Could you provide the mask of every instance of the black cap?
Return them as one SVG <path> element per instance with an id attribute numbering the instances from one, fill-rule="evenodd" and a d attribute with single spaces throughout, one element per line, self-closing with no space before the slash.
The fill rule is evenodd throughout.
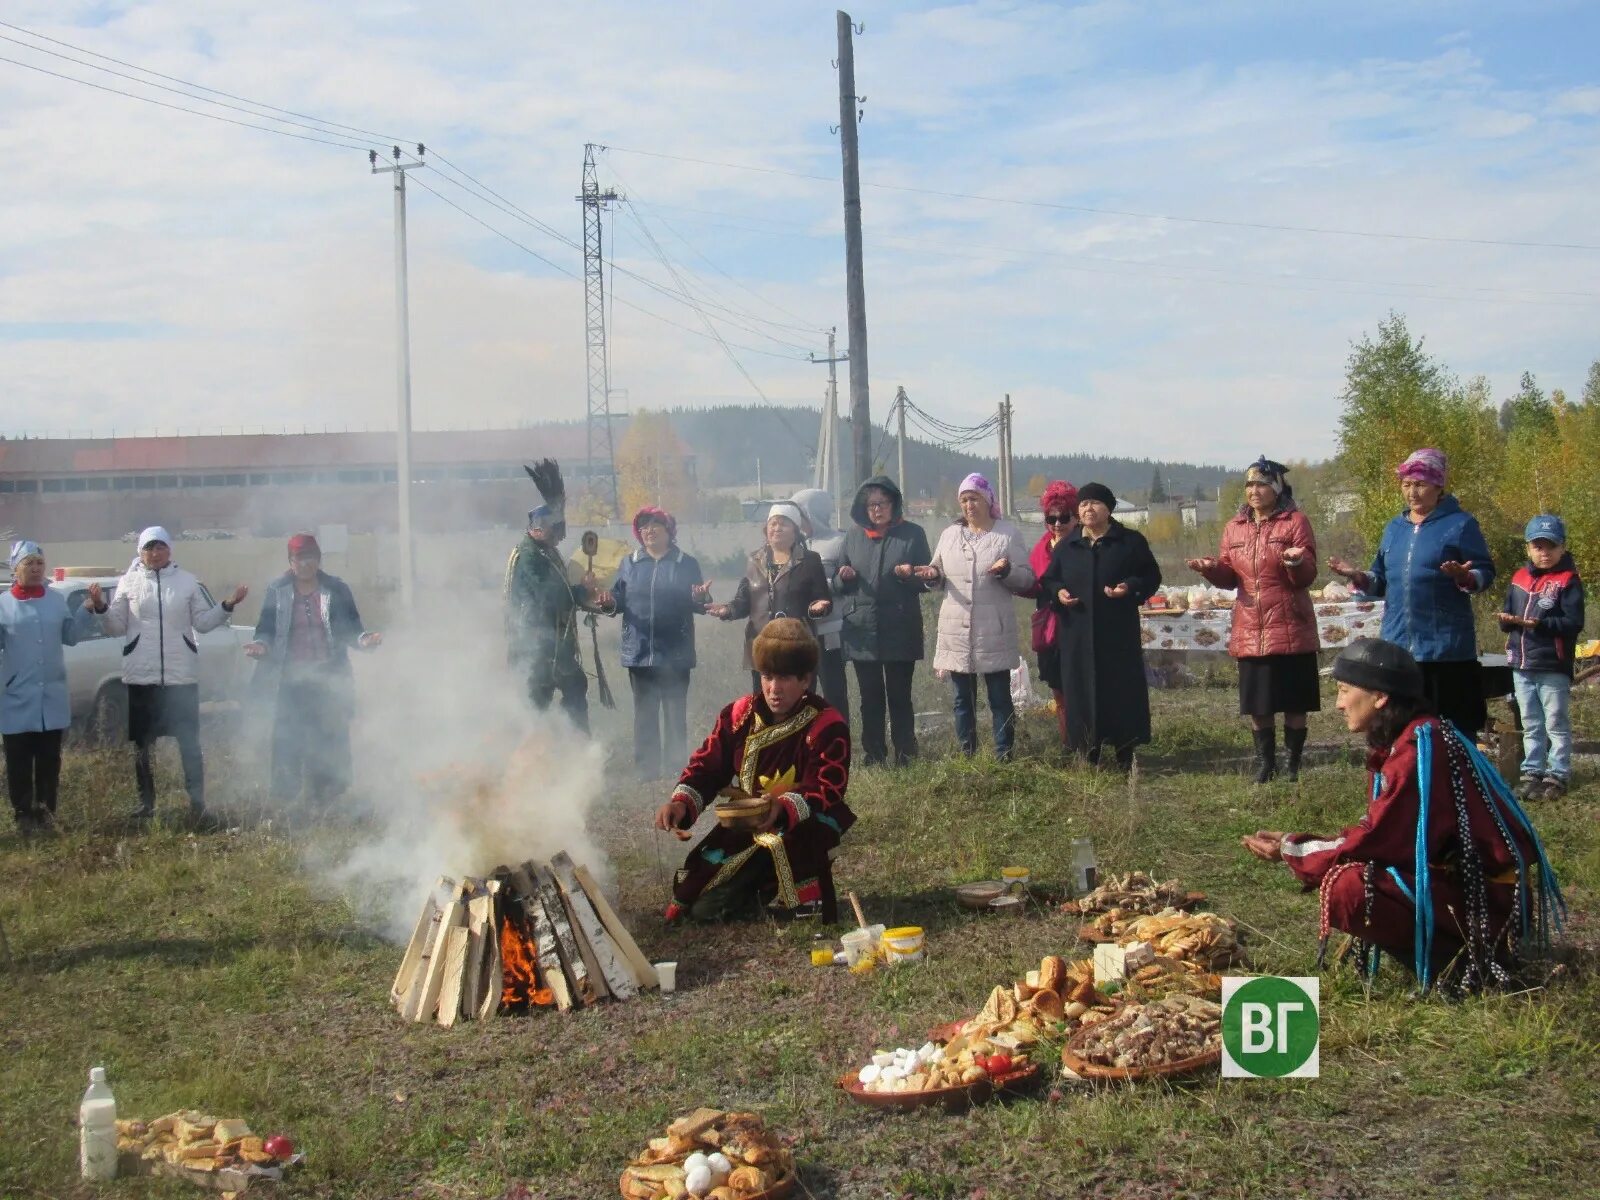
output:
<path id="1" fill-rule="evenodd" d="M 1351 642 L 1337 657 L 1331 670 L 1336 680 L 1369 690 L 1404 698 L 1420 699 L 1425 691 L 1422 672 L 1410 652 L 1398 644 L 1375 638 L 1358 638 Z"/>

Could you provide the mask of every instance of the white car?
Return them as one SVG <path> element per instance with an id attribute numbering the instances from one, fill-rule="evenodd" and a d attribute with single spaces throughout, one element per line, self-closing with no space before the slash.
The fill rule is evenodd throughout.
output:
<path id="1" fill-rule="evenodd" d="M 99 740 L 114 741 L 127 736 L 127 696 L 122 680 L 123 638 L 102 633 L 96 619 L 96 632 L 64 650 L 73 727 Z M 252 628 L 228 624 L 199 636 L 199 696 L 201 703 L 240 700 L 253 666 L 242 651 L 253 636 Z M 109 604 L 121 579 L 119 575 L 83 574 L 50 581 L 49 585 L 66 599 L 70 611 L 75 612 L 86 602 L 89 585 L 99 583 Z M 202 583 L 201 589 L 208 602 L 214 602 Z"/>

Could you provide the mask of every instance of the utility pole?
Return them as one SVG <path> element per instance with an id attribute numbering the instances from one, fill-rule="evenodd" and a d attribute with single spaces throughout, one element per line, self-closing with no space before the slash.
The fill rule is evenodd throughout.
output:
<path id="1" fill-rule="evenodd" d="M 836 14 L 838 46 L 839 95 L 847 282 L 847 323 L 852 432 L 855 483 L 858 487 L 872 472 L 871 426 L 868 381 L 867 331 L 865 305 L 858 150 L 858 107 L 866 98 L 856 96 L 852 37 L 854 30 L 850 15 L 839 9 Z"/>
<path id="2" fill-rule="evenodd" d="M 903 497 L 907 496 L 908 488 L 906 477 L 905 452 L 905 434 L 906 408 L 908 397 L 903 386 L 897 389 L 895 406 L 897 411 L 897 483 Z"/>
<path id="3" fill-rule="evenodd" d="M 819 479 L 816 486 L 834 493 L 836 514 L 841 500 L 841 475 L 838 468 L 838 456 L 836 430 L 838 415 L 837 363 L 850 361 L 850 354 L 836 352 L 836 327 L 828 332 L 828 353 L 825 359 L 818 359 L 813 352 L 809 361 L 828 364 L 829 381 L 823 416 L 822 436 L 819 440 L 818 455 Z"/>
<path id="4" fill-rule="evenodd" d="M 400 592 L 403 611 L 412 609 L 415 587 L 414 546 L 412 533 L 411 394 L 406 216 L 406 171 L 427 166 L 421 160 L 426 147 L 419 143 L 416 148 L 418 163 L 402 165 L 400 146 L 393 146 L 393 165 L 379 166 L 377 151 L 368 151 L 371 174 L 393 173 L 396 282 L 397 367 L 398 410 L 397 415 L 397 472 Z"/>
<path id="5" fill-rule="evenodd" d="M 596 144 L 585 144 L 582 174 L 582 193 L 575 198 L 584 206 L 584 269 L 587 390 L 586 429 L 586 468 L 588 489 L 594 490 L 596 462 L 600 460 L 608 474 L 610 507 L 616 519 L 621 519 L 616 474 L 610 408 L 609 362 L 606 338 L 601 211 L 621 197 L 613 189 L 601 191 L 598 184 L 595 160 Z"/>
<path id="6" fill-rule="evenodd" d="M 997 493 L 1002 511 L 1010 514 L 1008 473 L 1009 469 L 1009 396 L 998 406 L 997 489 Z"/>

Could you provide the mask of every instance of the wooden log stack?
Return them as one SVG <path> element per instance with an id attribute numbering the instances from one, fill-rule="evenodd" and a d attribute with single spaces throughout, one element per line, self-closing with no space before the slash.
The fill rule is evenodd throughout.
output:
<path id="1" fill-rule="evenodd" d="M 514 867 L 499 867 L 489 878 L 439 879 L 425 900 L 391 990 L 390 1001 L 405 1020 L 453 1026 L 456 1022 L 550 1006 L 563 1012 L 609 999 L 627 1000 L 659 984 L 656 973 L 586 868 L 560 852 L 545 865 L 530 860 Z"/>

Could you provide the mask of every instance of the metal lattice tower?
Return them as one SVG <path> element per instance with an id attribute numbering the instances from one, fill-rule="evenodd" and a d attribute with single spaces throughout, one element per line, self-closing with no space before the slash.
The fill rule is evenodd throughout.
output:
<path id="1" fill-rule="evenodd" d="M 601 191 L 598 184 L 595 160 L 596 144 L 586 144 L 582 175 L 582 194 L 575 198 L 584 206 L 584 262 L 587 398 L 586 442 L 588 487 L 595 488 L 596 464 L 600 464 L 606 473 L 612 513 L 620 518 L 610 410 L 609 364 L 606 334 L 601 211 L 620 197 L 614 190 Z"/>

